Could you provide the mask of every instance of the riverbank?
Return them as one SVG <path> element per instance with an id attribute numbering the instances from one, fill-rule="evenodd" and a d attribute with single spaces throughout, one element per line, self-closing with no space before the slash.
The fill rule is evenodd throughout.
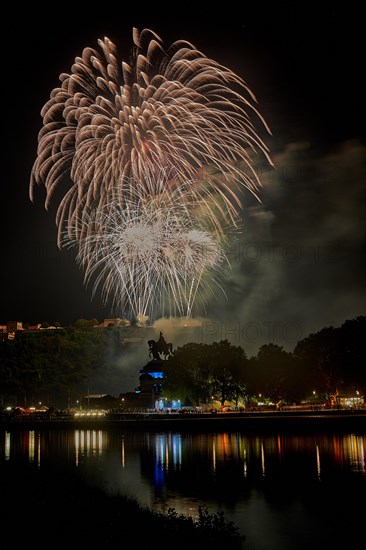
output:
<path id="1" fill-rule="evenodd" d="M 225 430 L 234 431 L 263 431 L 268 432 L 279 431 L 314 431 L 339 430 L 366 431 L 366 409 L 358 410 L 342 410 L 296 411 L 267 411 L 235 412 L 214 414 L 210 413 L 191 414 L 135 413 L 110 413 L 103 416 L 91 416 L 77 417 L 73 415 L 60 415 L 50 416 L 42 414 L 31 416 L 1 417 L 0 427 L 4 429 L 80 429 L 111 429 L 141 431 L 219 431 Z"/>
<path id="2" fill-rule="evenodd" d="M 0 477 L 0 490 L 6 504 L 2 513 L 2 518 L 5 528 L 0 536 L 1 548 L 5 550 L 12 550 L 16 548 L 26 548 L 33 537 L 37 545 L 53 548 L 80 548 L 112 550 L 121 546 L 127 547 L 131 550 L 151 550 L 153 540 L 177 550 L 199 550 L 206 547 L 215 550 L 221 550 L 226 544 L 233 550 L 243 549 L 244 538 L 239 532 L 237 526 L 220 514 L 211 514 L 205 509 L 201 509 L 195 518 L 184 516 L 172 510 L 165 513 L 148 509 L 133 499 L 117 494 L 108 495 L 98 488 L 89 486 L 77 471 L 66 474 L 47 469 L 43 470 L 35 469 L 29 465 L 20 469 L 12 464 L 7 463 L 2 465 Z"/>

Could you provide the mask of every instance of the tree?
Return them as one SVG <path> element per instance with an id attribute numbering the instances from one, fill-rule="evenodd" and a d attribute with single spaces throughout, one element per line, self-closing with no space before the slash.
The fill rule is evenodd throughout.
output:
<path id="1" fill-rule="evenodd" d="M 88 320 L 88 319 L 81 318 L 75 321 L 75 327 L 80 328 L 89 328 L 97 326 L 99 323 L 97 319 L 93 318 Z"/>
<path id="2" fill-rule="evenodd" d="M 342 375 L 346 385 L 354 389 L 363 393 L 364 398 L 366 398 L 366 346 L 365 342 L 366 328 L 366 316 L 360 316 L 352 320 L 348 320 L 343 323 L 338 332 L 339 337 L 342 342 Z"/>
<path id="3" fill-rule="evenodd" d="M 205 351 L 207 344 L 188 343 L 181 347 L 178 347 L 173 356 L 170 357 L 166 363 L 165 371 L 166 375 L 166 381 L 164 384 L 164 394 L 168 397 L 174 399 L 180 398 L 183 402 L 189 401 L 197 405 L 202 402 L 207 402 L 210 391 L 210 386 L 209 373 L 205 359 L 206 355 Z"/>
<path id="4" fill-rule="evenodd" d="M 344 350 L 344 345 L 342 341 L 342 336 L 339 330 L 333 327 L 327 327 L 315 334 L 311 334 L 297 344 L 294 350 L 294 356 L 299 359 L 306 371 L 309 391 L 316 389 L 320 393 L 331 394 L 335 393 L 342 387 L 344 380 L 344 370 L 342 366 Z"/>
<path id="5" fill-rule="evenodd" d="M 2 342 L 0 346 L 0 379 L 3 393 L 19 404 L 32 401 L 50 402 L 55 406 L 65 406 L 69 396 L 78 396 L 86 391 L 86 384 L 101 388 L 106 379 L 110 379 L 116 375 L 115 365 L 120 349 L 118 342 L 112 338 L 108 331 L 96 331 L 92 328 L 80 329 L 73 327 L 57 331 L 29 331 L 19 332 L 14 340 Z"/>
<path id="6" fill-rule="evenodd" d="M 227 400 L 238 399 L 245 393 L 245 386 L 243 378 L 243 367 L 246 357 L 244 350 L 239 347 L 235 347 L 226 340 L 218 343 L 208 344 L 199 344 L 191 343 L 177 349 L 173 357 L 168 360 L 166 369 L 167 380 L 164 386 L 164 393 L 168 396 L 174 398 L 183 398 L 188 399 L 198 405 L 200 402 L 208 403 L 213 395 L 217 396 L 222 404 Z"/>
<path id="7" fill-rule="evenodd" d="M 211 377 L 212 393 L 217 396 L 222 406 L 227 401 L 235 400 L 237 405 L 240 397 L 244 396 L 246 391 L 246 385 L 244 379 L 244 366 L 247 360 L 245 352 L 240 346 L 233 346 L 227 339 L 214 343 L 207 347 L 207 361 Z"/>
<path id="8" fill-rule="evenodd" d="M 260 393 L 277 403 L 283 400 L 293 400 L 298 392 L 297 390 L 301 390 L 301 386 L 294 384 L 296 377 L 295 371 L 296 364 L 291 354 L 287 352 L 280 346 L 271 343 L 261 346 L 258 351 L 257 356 L 250 361 L 251 372 L 248 376 L 249 385 L 252 393 L 257 395 Z"/>

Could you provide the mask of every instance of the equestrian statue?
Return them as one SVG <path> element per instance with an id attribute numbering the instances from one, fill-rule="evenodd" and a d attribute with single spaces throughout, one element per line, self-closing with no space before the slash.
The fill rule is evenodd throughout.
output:
<path id="1" fill-rule="evenodd" d="M 173 347 L 172 343 L 167 343 L 164 338 L 162 332 L 160 332 L 160 336 L 157 341 L 153 340 L 148 340 L 149 350 L 149 356 L 156 360 L 162 360 L 161 355 L 166 359 L 173 354 Z"/>

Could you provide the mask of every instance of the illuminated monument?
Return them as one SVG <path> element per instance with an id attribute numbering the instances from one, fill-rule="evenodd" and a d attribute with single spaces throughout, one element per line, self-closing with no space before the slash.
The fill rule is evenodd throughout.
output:
<path id="1" fill-rule="evenodd" d="M 162 408 L 163 402 L 161 398 L 164 379 L 164 364 L 166 359 L 171 355 L 173 355 L 173 348 L 172 344 L 166 342 L 161 331 L 158 341 L 152 340 L 148 340 L 149 350 L 149 356 L 153 358 L 141 369 L 139 377 L 140 385 L 136 392 L 142 396 L 146 396 L 151 405 L 146 408 L 153 408 L 157 409 Z"/>
<path id="2" fill-rule="evenodd" d="M 136 388 L 135 392 L 130 392 L 119 397 L 123 398 L 124 408 L 145 409 L 163 409 L 165 405 L 165 401 L 162 397 L 162 390 L 165 377 L 164 370 L 164 363 L 169 357 L 173 355 L 173 347 L 172 343 L 167 343 L 161 331 L 158 341 L 148 339 L 149 351 L 149 355 L 152 359 L 140 370 L 139 377 L 140 386 Z"/>
<path id="3" fill-rule="evenodd" d="M 162 361 L 161 356 L 162 354 L 166 360 L 170 355 L 173 355 L 173 347 L 172 343 L 167 343 L 164 338 L 161 331 L 158 341 L 152 340 L 148 340 L 149 348 L 149 357 L 153 356 L 153 361 Z"/>

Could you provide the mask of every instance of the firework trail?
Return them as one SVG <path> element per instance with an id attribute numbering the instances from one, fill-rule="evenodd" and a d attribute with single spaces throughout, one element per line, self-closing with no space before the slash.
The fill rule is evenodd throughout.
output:
<path id="1" fill-rule="evenodd" d="M 116 47 L 108 38 L 98 41 L 99 49 L 86 48 L 75 60 L 70 73 L 60 75 L 61 86 L 54 89 L 42 110 L 43 126 L 39 134 L 38 152 L 31 175 L 30 196 L 33 201 L 36 185 L 44 185 L 46 189 L 46 209 L 61 190 L 56 219 L 59 246 L 77 245 L 78 260 L 84 269 L 86 282 L 95 279 L 95 289 L 101 287 L 104 298 L 113 302 L 121 308 L 129 307 L 135 315 L 143 315 L 166 302 L 180 314 L 190 314 L 205 273 L 219 266 L 224 259 L 223 244 L 227 227 L 235 227 L 241 206 L 240 191 L 244 186 L 256 195 L 260 185 L 252 164 L 253 155 L 263 155 L 270 161 L 266 146 L 259 136 L 252 121 L 253 116 L 269 130 L 254 105 L 255 99 L 243 80 L 229 69 L 208 58 L 188 42 L 178 41 L 166 48 L 154 31 L 134 29 L 131 59 L 129 63 L 121 60 Z"/>

